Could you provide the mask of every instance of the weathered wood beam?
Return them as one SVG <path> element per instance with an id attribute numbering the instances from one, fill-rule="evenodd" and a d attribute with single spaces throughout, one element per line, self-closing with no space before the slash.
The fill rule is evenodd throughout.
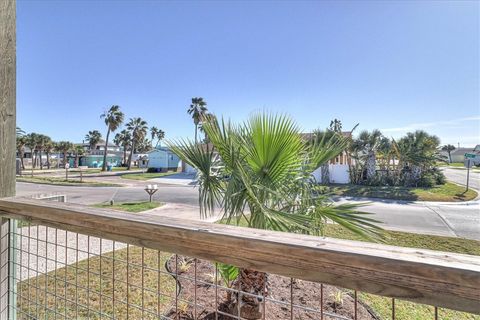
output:
<path id="1" fill-rule="evenodd" d="M 0 198 L 7 197 L 15 195 L 15 184 L 16 172 L 15 168 L 16 154 L 16 28 L 16 4 L 15 0 L 0 0 Z M 9 319 L 9 303 L 10 299 L 9 290 L 10 283 L 9 272 L 9 220 L 1 218 L 0 221 L 0 319 Z"/>
<path id="2" fill-rule="evenodd" d="M 362 242 L 326 238 L 259 230 L 145 215 L 135 215 L 71 204 L 50 203 L 24 199 L 0 199 L 0 216 L 27 219 L 32 222 L 145 247 L 231 264 L 238 266 L 300 279 L 319 282 L 380 295 L 480 314 L 480 257 L 474 256 L 391 246 Z"/>

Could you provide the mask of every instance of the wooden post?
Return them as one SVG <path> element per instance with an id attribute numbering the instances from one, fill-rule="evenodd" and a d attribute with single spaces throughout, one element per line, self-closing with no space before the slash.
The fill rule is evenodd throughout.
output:
<path id="1" fill-rule="evenodd" d="M 0 3 L 0 198 L 15 196 L 16 163 L 16 28 L 16 0 L 2 0 Z M 13 303 L 10 299 L 9 290 L 12 286 L 10 274 L 11 270 L 9 255 L 11 254 L 10 249 L 10 219 L 0 219 L 0 319 L 8 319 L 14 317 L 9 317 L 9 306 Z"/>

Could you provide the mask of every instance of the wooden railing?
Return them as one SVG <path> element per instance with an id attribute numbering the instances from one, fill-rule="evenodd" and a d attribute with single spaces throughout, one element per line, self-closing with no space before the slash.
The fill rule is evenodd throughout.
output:
<path id="1" fill-rule="evenodd" d="M 37 200 L 9 198 L 0 200 L 0 217 L 26 220 L 33 224 L 43 225 L 147 248 L 171 252 L 191 257 L 232 264 L 236 266 L 303 280 L 318 282 L 387 297 L 396 298 L 480 315 L 480 257 L 466 255 L 391 246 L 369 243 L 259 230 L 169 218 L 130 214 L 72 204 L 42 202 Z"/>

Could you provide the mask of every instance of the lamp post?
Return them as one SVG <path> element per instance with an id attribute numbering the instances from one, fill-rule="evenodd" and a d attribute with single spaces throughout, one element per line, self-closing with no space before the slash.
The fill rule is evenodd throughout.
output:
<path id="1" fill-rule="evenodd" d="M 153 194 L 154 194 L 158 191 L 158 187 L 155 183 L 155 185 L 147 185 L 144 190 L 149 194 L 149 202 L 152 202 L 152 198 Z"/>

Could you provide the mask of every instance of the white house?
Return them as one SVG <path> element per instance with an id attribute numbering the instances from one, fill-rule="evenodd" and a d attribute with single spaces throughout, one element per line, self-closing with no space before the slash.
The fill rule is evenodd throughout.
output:
<path id="1" fill-rule="evenodd" d="M 159 147 L 147 153 L 148 157 L 148 168 L 152 168 L 161 171 L 177 170 L 180 164 L 180 158 L 168 148 L 164 147 Z"/>

